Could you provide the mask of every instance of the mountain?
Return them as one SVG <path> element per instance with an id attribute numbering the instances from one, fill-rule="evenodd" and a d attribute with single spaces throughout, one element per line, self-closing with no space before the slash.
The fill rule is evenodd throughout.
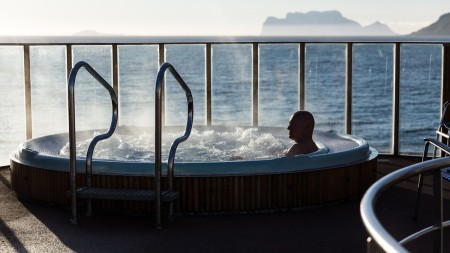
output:
<path id="1" fill-rule="evenodd" d="M 294 13 L 288 13 L 285 18 L 268 17 L 263 25 L 262 31 L 261 35 L 321 35 L 328 36 L 337 35 L 341 36 L 350 35 L 384 36 L 389 35 L 396 35 L 389 27 L 379 22 L 376 22 L 367 26 L 362 26 L 358 23 L 352 20 L 346 18 L 338 11 L 333 10 L 331 11 L 325 11 L 321 12 L 317 11 L 312 11 L 305 13 L 296 12 Z"/>
<path id="2" fill-rule="evenodd" d="M 439 19 L 435 22 L 430 25 L 410 34 L 410 35 L 415 36 L 450 36 L 450 12 L 439 17 Z"/>
<path id="3" fill-rule="evenodd" d="M 376 22 L 372 24 L 364 27 L 362 27 L 362 28 L 366 34 L 367 35 L 382 35 L 380 36 L 387 35 L 397 35 L 386 25 L 379 22 Z"/>

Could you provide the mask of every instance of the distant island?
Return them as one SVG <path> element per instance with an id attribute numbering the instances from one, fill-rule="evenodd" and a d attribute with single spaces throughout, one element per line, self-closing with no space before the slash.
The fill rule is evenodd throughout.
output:
<path id="1" fill-rule="evenodd" d="M 312 11 L 304 13 L 297 12 L 293 13 L 288 13 L 285 18 L 268 17 L 263 24 L 261 35 L 271 35 L 282 36 L 286 35 L 315 36 L 391 36 L 398 35 L 391 30 L 387 25 L 377 22 L 367 26 L 362 26 L 357 22 L 344 17 L 339 11 L 334 10 L 330 11 Z M 450 36 L 450 13 L 441 16 L 437 22 L 408 35 L 417 36 Z"/>
<path id="2" fill-rule="evenodd" d="M 304 13 L 296 12 L 287 14 L 285 18 L 268 17 L 263 24 L 261 35 L 268 36 L 357 36 L 392 36 L 399 35 L 394 32 L 386 25 L 380 22 L 375 22 L 367 26 L 362 26 L 357 22 L 345 17 L 338 11 L 334 10 L 330 11 L 312 11 Z M 439 17 L 437 21 L 421 29 L 405 36 L 450 36 L 450 12 Z M 122 34 L 114 34 L 102 33 L 91 30 L 85 30 L 72 35 L 75 36 L 100 37 L 105 36 L 125 36 Z"/>
<path id="3" fill-rule="evenodd" d="M 305 13 L 296 12 L 294 13 L 288 13 L 285 18 L 268 17 L 264 23 L 261 34 L 264 35 L 276 35 L 280 36 L 285 35 L 326 35 L 330 36 L 355 35 L 364 35 L 383 36 L 396 35 L 387 25 L 377 22 L 367 26 L 362 26 L 355 21 L 345 18 L 339 11 L 334 10 L 330 11 L 325 11 L 321 12 L 317 11 L 312 11 Z"/>

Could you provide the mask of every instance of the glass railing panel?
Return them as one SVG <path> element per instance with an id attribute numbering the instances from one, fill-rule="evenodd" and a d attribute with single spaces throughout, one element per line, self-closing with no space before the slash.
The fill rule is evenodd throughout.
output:
<path id="1" fill-rule="evenodd" d="M 300 102 L 305 102 L 305 109 L 311 111 L 316 119 L 316 129 L 344 132 L 345 121 L 346 53 L 346 43 L 306 43 L 305 64 L 305 101 L 298 101 L 299 93 L 299 55 L 297 43 L 279 44 L 264 44 L 259 45 L 258 125 L 284 126 L 292 112 L 298 109 Z M 399 149 L 400 154 L 421 154 L 424 137 L 434 137 L 439 122 L 442 73 L 442 44 L 401 44 L 400 74 Z M 382 153 L 389 153 L 392 148 L 393 70 L 393 44 L 358 43 L 353 46 L 352 134 L 362 137 Z M 212 125 L 252 125 L 253 102 L 252 89 L 252 63 L 253 44 L 244 44 L 223 42 L 211 45 L 212 109 Z M 35 137 L 58 132 L 66 132 L 66 90 L 67 74 L 65 45 L 54 45 L 50 46 L 30 45 L 31 120 L 30 133 Z M 120 125 L 154 125 L 154 86 L 158 66 L 158 45 L 118 45 Z M 7 164 L 10 151 L 26 138 L 25 87 L 24 46 L 0 46 L 0 84 L 4 95 L 0 109 L 0 147 L 2 163 Z M 166 45 L 166 60 L 174 65 L 193 90 L 196 111 L 195 124 L 205 124 L 205 46 L 201 44 L 191 45 Z M 77 130 L 109 127 L 111 115 L 111 106 L 107 91 L 81 68 L 77 78 L 76 93 Z M 72 49 L 73 63 L 82 60 L 86 61 L 112 85 L 112 45 L 73 45 Z M 166 125 L 179 125 L 185 122 L 184 96 L 178 106 L 178 96 L 183 96 L 172 84 L 174 80 L 168 75 L 166 94 Z"/>
<path id="2" fill-rule="evenodd" d="M 96 129 L 105 129 L 109 127 L 111 120 L 111 101 L 108 91 L 100 84 L 83 68 L 78 73 L 75 86 L 76 122 L 76 126 L 77 130 Z M 105 46 L 103 45 L 81 45 L 72 47 L 73 55 L 73 65 L 79 61 L 85 61 L 111 85 L 112 85 L 112 48 L 110 45 Z"/>
<path id="3" fill-rule="evenodd" d="M 307 44 L 305 50 L 305 109 L 311 112 L 315 116 L 316 127 L 315 129 L 328 131 L 329 130 L 340 132 L 344 132 L 345 122 L 345 101 L 346 67 L 346 44 Z"/>
<path id="4" fill-rule="evenodd" d="M 353 61 L 352 100 L 352 134 L 356 135 L 365 139 L 373 147 L 382 153 L 390 153 L 392 149 L 392 136 L 393 82 L 393 44 L 355 44 L 353 47 Z"/>
<path id="5" fill-rule="evenodd" d="M 154 126 L 155 122 L 155 92 L 156 74 L 159 68 L 158 61 L 158 45 L 125 45 L 118 46 L 119 82 L 119 121 L 121 125 L 142 126 Z"/>
<path id="6" fill-rule="evenodd" d="M 192 93 L 194 101 L 194 125 L 206 125 L 206 111 L 205 107 L 206 103 L 205 80 L 205 45 L 166 45 L 166 62 L 169 62 L 177 71 L 189 87 Z M 166 88 L 165 92 L 166 112 L 166 125 L 174 125 L 183 126 L 186 124 L 187 114 L 187 105 L 186 96 L 179 84 L 169 72 L 166 76 Z"/>
<path id="7" fill-rule="evenodd" d="M 259 120 L 258 124 L 264 126 L 287 126 L 290 116 L 299 109 L 299 44 L 259 44 L 259 106 L 258 108 Z"/>
<path id="8" fill-rule="evenodd" d="M 442 54 L 442 45 L 429 45 L 403 44 L 401 47 L 400 76 L 400 90 L 399 149 L 399 153 L 404 154 L 421 154 L 423 150 L 423 137 L 435 137 L 435 131 L 439 125 L 440 115 L 441 82 Z"/>
<path id="9" fill-rule="evenodd" d="M 0 101 L 0 164 L 1 166 L 9 164 L 9 154 L 18 147 L 19 144 L 26 139 L 26 127 L 24 93 L 24 51 L 22 46 L 0 46 L 0 87 L 2 98 Z"/>
<path id="10" fill-rule="evenodd" d="M 51 134 L 59 133 L 68 131 L 67 106 L 67 79 L 66 56 L 65 46 L 31 46 L 30 51 L 31 95 L 32 109 L 32 128 L 33 138 Z"/>
<path id="11" fill-rule="evenodd" d="M 231 45 L 212 45 L 212 125 L 252 125 L 252 45 L 246 44 L 235 44 Z"/>

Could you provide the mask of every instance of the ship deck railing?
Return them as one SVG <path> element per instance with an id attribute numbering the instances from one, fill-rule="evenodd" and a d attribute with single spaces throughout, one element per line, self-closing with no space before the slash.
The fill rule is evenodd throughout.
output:
<path id="1" fill-rule="evenodd" d="M 259 126 L 259 88 L 260 82 L 259 55 L 260 45 L 271 44 L 290 44 L 298 45 L 299 52 L 298 57 L 298 64 L 299 68 L 297 81 L 299 93 L 298 98 L 299 110 L 305 110 L 305 83 L 306 72 L 305 47 L 310 44 L 342 44 L 346 46 L 345 64 L 346 64 L 344 123 L 344 133 L 353 134 L 352 126 L 353 114 L 352 95 L 353 75 L 353 45 L 389 44 L 393 45 L 393 77 L 392 108 L 390 117 L 392 118 L 391 131 L 391 144 L 388 151 L 380 153 L 396 156 L 401 154 L 400 146 L 400 72 L 401 46 L 406 44 L 437 45 L 442 46 L 441 87 L 441 97 L 437 98 L 442 103 L 450 99 L 450 95 L 448 91 L 450 87 L 450 37 L 376 36 L 313 36 L 286 36 L 282 37 L 268 36 L 249 36 L 229 37 L 207 36 L 96 36 L 92 37 L 74 36 L 47 37 L 43 36 L 19 37 L 0 37 L 0 47 L 21 47 L 23 51 L 24 108 L 25 128 L 25 138 L 30 139 L 34 137 L 33 131 L 32 92 L 32 72 L 30 48 L 46 46 L 65 46 L 66 69 L 68 74 L 73 64 L 72 50 L 74 46 L 111 46 L 112 88 L 119 94 L 119 46 L 129 45 L 134 46 L 143 46 L 152 45 L 158 47 L 158 65 L 166 62 L 165 49 L 167 45 L 205 45 L 205 125 L 212 125 L 212 71 L 213 67 L 212 56 L 212 46 L 217 45 L 250 45 L 252 52 L 252 95 L 251 121 L 253 126 Z M 162 122 L 165 122 L 165 110 L 162 110 Z M 164 109 L 164 90 L 162 97 Z"/>

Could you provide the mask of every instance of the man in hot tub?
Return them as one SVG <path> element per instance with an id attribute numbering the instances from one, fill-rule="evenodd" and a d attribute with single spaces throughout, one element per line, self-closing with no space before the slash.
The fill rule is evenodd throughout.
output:
<path id="1" fill-rule="evenodd" d="M 319 149 L 312 137 L 315 123 L 313 115 L 307 111 L 297 111 L 290 117 L 288 129 L 289 131 L 289 138 L 295 141 L 295 144 L 287 150 L 285 151 L 284 156 L 294 156 L 300 154 L 308 154 L 316 151 Z"/>

